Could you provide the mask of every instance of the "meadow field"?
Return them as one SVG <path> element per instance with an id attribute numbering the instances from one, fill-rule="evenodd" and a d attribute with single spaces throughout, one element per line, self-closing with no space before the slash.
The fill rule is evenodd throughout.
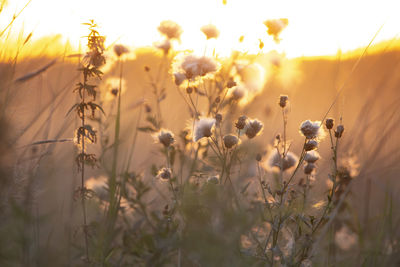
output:
<path id="1" fill-rule="evenodd" d="M 135 47 L 117 43 L 106 45 L 101 30 L 92 20 L 82 25 L 88 32 L 80 49 L 74 49 L 53 36 L 32 43 L 28 34 L 14 44 L 1 33 L 0 77 L 0 266 L 400 266 L 400 163 L 400 48 L 398 38 L 330 56 L 288 58 L 285 54 L 269 50 L 260 39 L 258 54 L 232 50 L 228 56 L 217 55 L 213 47 L 220 32 L 211 24 L 203 27 L 198 34 L 206 37 L 204 50 L 201 54 L 174 49 L 182 29 L 173 21 L 161 21 L 158 28 L 162 41 L 151 46 Z M 288 20 L 266 20 L 269 36 L 279 42 L 280 29 Z"/>

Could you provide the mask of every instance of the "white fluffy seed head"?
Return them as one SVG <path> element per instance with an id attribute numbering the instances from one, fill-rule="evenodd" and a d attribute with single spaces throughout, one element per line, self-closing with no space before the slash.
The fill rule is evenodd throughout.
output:
<path id="1" fill-rule="evenodd" d="M 163 129 L 162 129 L 154 135 L 153 136 L 153 137 L 157 143 L 158 142 L 166 147 L 168 147 L 174 143 L 175 142 L 174 135 L 171 131 Z"/>
<path id="2" fill-rule="evenodd" d="M 210 39 L 214 38 L 218 38 L 219 34 L 219 30 L 217 29 L 215 25 L 209 24 L 207 25 L 205 25 L 200 28 L 202 32 L 206 35 L 207 40 Z"/>
<path id="3" fill-rule="evenodd" d="M 322 139 L 325 135 L 325 133 L 322 127 L 321 126 L 321 122 L 319 121 L 313 121 L 307 120 L 303 122 L 300 127 L 300 131 L 304 137 L 305 136 L 308 139 L 313 139 L 317 138 L 318 139 Z"/>
<path id="4" fill-rule="evenodd" d="M 180 26 L 176 23 L 172 21 L 168 20 L 164 21 L 162 21 L 159 26 L 158 29 L 159 32 L 164 35 L 169 39 L 175 39 L 179 40 L 182 33 L 182 30 Z"/>
<path id="5" fill-rule="evenodd" d="M 182 64 L 181 62 L 180 67 L 183 72 L 186 76 L 187 79 L 191 79 L 193 80 L 197 78 L 198 77 L 202 77 L 214 72 L 218 70 L 218 65 L 214 60 L 214 59 L 207 57 L 204 56 L 200 57 L 193 55 L 188 55 L 183 58 Z"/>
<path id="6" fill-rule="evenodd" d="M 315 163 L 319 158 L 320 160 L 320 156 L 318 152 L 314 150 L 310 151 L 308 151 L 304 157 L 304 160 L 309 163 Z"/>
<path id="7" fill-rule="evenodd" d="M 270 154 L 267 160 L 268 167 L 271 169 L 277 168 L 283 170 L 281 171 L 285 171 L 288 170 L 296 165 L 298 161 L 298 157 L 293 153 L 289 151 L 283 160 L 281 156 L 275 148 Z"/>
<path id="8" fill-rule="evenodd" d="M 119 44 L 118 44 L 114 46 L 114 53 L 119 57 L 126 53 L 129 53 L 129 49 L 123 45 Z"/>
<path id="9" fill-rule="evenodd" d="M 211 137 L 212 133 L 212 129 L 214 126 L 216 122 L 217 121 L 213 118 L 200 118 L 200 119 L 195 121 L 194 130 L 194 141 L 196 142 L 200 140 L 201 138 L 206 137 Z"/>
<path id="10" fill-rule="evenodd" d="M 258 135 L 261 131 L 263 127 L 263 123 L 256 119 L 250 120 L 250 118 L 247 122 L 245 129 L 245 133 L 248 138 L 251 139 Z"/>

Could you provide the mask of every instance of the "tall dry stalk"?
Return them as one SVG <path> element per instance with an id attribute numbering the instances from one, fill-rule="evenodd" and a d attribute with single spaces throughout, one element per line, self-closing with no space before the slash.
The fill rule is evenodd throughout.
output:
<path id="1" fill-rule="evenodd" d="M 88 263 L 90 261 L 89 254 L 89 243 L 86 202 L 85 201 L 90 195 L 90 190 L 87 189 L 85 185 L 85 163 L 93 167 L 97 164 L 97 159 L 95 154 L 89 154 L 87 151 L 88 142 L 93 143 L 97 141 L 96 131 L 87 123 L 88 117 L 86 110 L 91 112 L 91 117 L 94 117 L 97 110 L 103 111 L 101 107 L 95 103 L 97 91 L 96 90 L 97 86 L 94 81 L 97 79 L 101 79 L 102 73 L 99 69 L 105 62 L 105 58 L 103 57 L 104 47 L 104 37 L 100 35 L 96 29 L 97 26 L 92 19 L 89 23 L 83 23 L 89 27 L 88 44 L 88 51 L 81 64 L 82 64 L 79 70 L 83 76 L 83 82 L 78 83 L 74 91 L 78 92 L 80 100 L 80 102 L 75 104 L 71 109 L 76 112 L 81 121 L 81 125 L 76 131 L 76 141 L 80 149 L 80 151 L 76 158 L 78 169 L 81 173 L 81 182 L 80 187 L 76 190 L 76 194 L 81 200 L 83 216 L 83 230 L 85 242 L 85 259 Z"/>

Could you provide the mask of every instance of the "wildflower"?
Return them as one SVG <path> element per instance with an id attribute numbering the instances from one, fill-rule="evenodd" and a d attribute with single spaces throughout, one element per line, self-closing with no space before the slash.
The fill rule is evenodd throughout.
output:
<path id="1" fill-rule="evenodd" d="M 316 149 L 318 146 L 318 142 L 315 140 L 309 140 L 305 143 L 304 147 L 305 151 L 310 151 Z"/>
<path id="2" fill-rule="evenodd" d="M 329 130 L 333 128 L 334 124 L 334 120 L 332 118 L 328 118 L 327 120 L 326 118 L 325 124 L 327 129 Z"/>
<path id="3" fill-rule="evenodd" d="M 155 47 L 163 51 L 165 56 L 166 55 L 168 54 L 170 49 L 171 49 L 171 44 L 170 40 L 166 40 L 161 43 L 155 44 Z"/>
<path id="4" fill-rule="evenodd" d="M 230 134 L 229 135 L 225 135 L 223 138 L 224 143 L 225 147 L 229 149 L 238 144 L 239 142 L 239 138 L 237 136 Z"/>
<path id="5" fill-rule="evenodd" d="M 159 132 L 154 135 L 154 137 L 156 140 L 157 142 L 157 139 L 159 143 L 163 144 L 166 148 L 173 144 L 175 141 L 174 136 L 172 132 L 164 129 L 161 129 Z"/>
<path id="6" fill-rule="evenodd" d="M 313 163 L 307 163 L 304 167 L 304 173 L 308 175 L 312 173 L 316 168 L 316 165 Z"/>
<path id="7" fill-rule="evenodd" d="M 129 53 L 129 49 L 126 47 L 120 44 L 118 44 L 114 46 L 114 53 L 119 57 L 126 53 Z"/>
<path id="8" fill-rule="evenodd" d="M 284 18 L 279 18 L 281 19 L 276 19 L 266 20 L 264 23 L 268 30 L 268 35 L 274 36 L 273 37 L 275 42 L 278 43 L 279 43 L 280 40 L 279 37 L 280 34 L 283 30 L 288 24 L 288 19 Z"/>
<path id="9" fill-rule="evenodd" d="M 244 129 L 246 125 L 247 117 L 244 115 L 242 115 L 242 116 L 238 118 L 237 123 L 236 121 L 235 125 L 238 130 L 240 130 Z"/>
<path id="10" fill-rule="evenodd" d="M 219 176 L 217 175 L 212 176 L 208 177 L 207 182 L 207 183 L 214 184 L 219 184 Z"/>
<path id="11" fill-rule="evenodd" d="M 259 152 L 256 156 L 256 161 L 260 162 L 262 160 L 262 156 Z"/>
<path id="12" fill-rule="evenodd" d="M 164 180 L 168 180 L 172 178 L 172 172 L 170 168 L 165 168 L 165 167 L 161 169 L 160 169 L 157 175 L 157 178 L 160 179 Z"/>
<path id="13" fill-rule="evenodd" d="M 186 75 L 184 73 L 176 72 L 178 73 L 174 73 L 174 80 L 176 85 L 178 86 L 182 84 L 184 80 L 185 81 L 186 79 Z"/>
<path id="14" fill-rule="evenodd" d="M 219 34 L 219 30 L 214 25 L 210 24 L 201 27 L 201 31 L 206 35 L 207 40 L 214 38 L 218 38 Z"/>
<path id="15" fill-rule="evenodd" d="M 164 35 L 170 40 L 175 39 L 179 40 L 182 33 L 182 30 L 180 26 L 176 23 L 172 21 L 168 20 L 164 21 L 162 21 L 159 26 L 158 29 L 159 32 Z"/>
<path id="16" fill-rule="evenodd" d="M 324 136 L 323 128 L 322 130 L 320 126 L 321 125 L 320 121 L 317 121 L 313 122 L 309 120 L 308 120 L 306 121 L 305 121 L 301 124 L 300 129 L 301 133 L 308 139 L 313 139 L 318 137 L 321 138 Z"/>
<path id="17" fill-rule="evenodd" d="M 212 129 L 216 122 L 217 121 L 213 118 L 200 118 L 200 119 L 195 121 L 194 130 L 194 141 L 196 142 L 202 138 L 205 137 L 211 137 L 212 133 Z"/>
<path id="18" fill-rule="evenodd" d="M 283 160 L 282 159 L 281 155 L 279 154 L 277 150 L 273 150 L 268 159 L 267 162 L 270 168 L 272 168 L 276 167 L 282 170 L 283 171 L 285 171 L 293 167 L 297 164 L 298 160 L 298 158 L 294 153 L 290 152 L 288 152 Z"/>
<path id="19" fill-rule="evenodd" d="M 198 57 L 193 55 L 189 55 L 184 58 L 182 64 L 181 62 L 181 67 L 185 74 L 187 79 L 194 79 L 199 76 L 204 76 L 217 70 L 217 63 L 212 59 L 204 56 L 200 57 Z"/>
<path id="20" fill-rule="evenodd" d="M 337 138 L 341 138 L 342 135 L 344 131 L 344 126 L 342 125 L 338 125 L 336 130 L 335 133 L 335 137 Z"/>
<path id="21" fill-rule="evenodd" d="M 320 156 L 318 152 L 314 150 L 307 152 L 305 156 L 304 155 L 304 160 L 309 163 L 315 163 L 319 158 L 320 160 Z"/>
<path id="22" fill-rule="evenodd" d="M 246 123 L 246 128 L 245 133 L 247 137 L 251 139 L 258 135 L 259 134 L 263 127 L 263 125 L 259 120 L 255 119 L 253 120 L 249 120 L 247 124 Z"/>
<path id="23" fill-rule="evenodd" d="M 280 98 L 279 105 L 283 108 L 285 108 L 288 102 L 288 96 L 286 95 L 281 95 Z"/>

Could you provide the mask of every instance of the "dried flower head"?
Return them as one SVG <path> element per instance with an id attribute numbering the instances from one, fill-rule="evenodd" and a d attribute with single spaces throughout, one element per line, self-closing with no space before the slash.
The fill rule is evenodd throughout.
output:
<path id="1" fill-rule="evenodd" d="M 278 43 L 280 42 L 279 35 L 288 24 L 288 19 L 284 18 L 279 18 L 281 19 L 276 19 L 266 20 L 264 23 L 268 30 L 268 35 L 274 36 L 273 37 L 275 42 Z"/>
<path id="2" fill-rule="evenodd" d="M 238 85 L 234 87 L 230 90 L 230 96 L 232 100 L 238 101 L 242 99 L 246 95 L 247 91 L 245 87 L 240 85 Z"/>
<path id="3" fill-rule="evenodd" d="M 304 159 L 306 162 L 311 163 L 315 163 L 319 158 L 320 160 L 320 156 L 318 152 L 314 150 L 310 151 L 309 151 L 305 154 Z"/>
<path id="4" fill-rule="evenodd" d="M 307 163 L 304 167 L 304 173 L 308 175 L 312 174 L 315 169 L 316 169 L 316 165 L 313 163 Z"/>
<path id="5" fill-rule="evenodd" d="M 214 38 L 218 38 L 219 34 L 219 30 L 214 25 L 210 24 L 206 25 L 201 27 L 201 31 L 206 35 L 207 40 Z"/>
<path id="6" fill-rule="evenodd" d="M 162 144 L 166 147 L 168 147 L 174 143 L 175 142 L 174 135 L 171 131 L 163 129 L 162 129 L 153 136 L 155 140 Z"/>
<path id="7" fill-rule="evenodd" d="M 316 149 L 318 146 L 318 142 L 315 140 L 309 140 L 305 143 L 304 147 L 305 151 L 310 151 Z"/>
<path id="8" fill-rule="evenodd" d="M 251 139 L 258 135 L 261 131 L 263 127 L 263 125 L 259 120 L 255 119 L 253 120 L 248 120 L 247 124 L 246 125 L 245 133 L 247 137 Z"/>
<path id="9" fill-rule="evenodd" d="M 236 135 L 228 134 L 230 135 L 225 135 L 223 138 L 224 143 L 225 147 L 229 149 L 238 144 L 239 143 L 239 139 Z"/>
<path id="10" fill-rule="evenodd" d="M 344 131 L 344 126 L 342 125 L 338 125 L 335 131 L 335 137 L 340 138 L 341 138 Z"/>
<path id="11" fill-rule="evenodd" d="M 217 175 L 213 175 L 215 176 L 211 176 L 207 178 L 207 183 L 214 184 L 219 184 L 219 176 Z"/>
<path id="12" fill-rule="evenodd" d="M 186 80 L 186 75 L 183 73 L 178 72 L 174 73 L 174 80 L 176 85 L 179 86 Z"/>
<path id="13" fill-rule="evenodd" d="M 168 180 L 172 178 L 172 172 L 170 168 L 165 168 L 165 167 L 161 169 L 160 169 L 157 175 L 157 178 L 160 179 L 164 180 Z"/>
<path id="14" fill-rule="evenodd" d="M 212 133 L 212 129 L 216 122 L 217 121 L 213 118 L 200 118 L 200 119 L 195 121 L 194 130 L 194 141 L 196 142 L 200 140 L 201 138 L 206 137 L 211 137 Z"/>
<path id="15" fill-rule="evenodd" d="M 245 128 L 247 120 L 247 117 L 245 115 L 241 115 L 243 116 L 240 116 L 235 124 L 235 125 L 238 130 L 241 130 Z"/>
<path id="16" fill-rule="evenodd" d="M 119 57 L 126 53 L 129 53 L 129 49 L 123 45 L 119 44 L 115 45 L 114 46 L 114 53 Z"/>
<path id="17" fill-rule="evenodd" d="M 157 48 L 163 51 L 164 55 L 167 55 L 169 52 L 171 48 L 171 44 L 170 40 L 167 39 L 160 43 L 156 43 L 155 46 Z"/>
<path id="18" fill-rule="evenodd" d="M 334 119 L 330 118 L 328 118 L 327 120 L 326 118 L 325 125 L 328 130 L 329 130 L 333 128 L 334 124 Z"/>
<path id="19" fill-rule="evenodd" d="M 180 26 L 176 23 L 172 21 L 168 20 L 164 21 L 162 21 L 159 26 L 158 29 L 159 32 L 164 35 L 169 39 L 175 39 L 179 40 L 182 33 L 182 30 Z"/>
<path id="20" fill-rule="evenodd" d="M 202 77 L 217 70 L 217 63 L 211 58 L 206 57 L 204 56 L 200 57 L 193 55 L 189 55 L 185 57 L 184 58 L 180 66 L 187 79 L 194 79 L 198 77 Z"/>
<path id="21" fill-rule="evenodd" d="M 276 149 L 274 149 L 269 156 L 267 161 L 268 167 L 272 169 L 274 168 L 278 168 L 282 170 L 283 171 L 285 171 L 293 167 L 297 164 L 298 160 L 298 158 L 294 153 L 290 152 L 289 151 L 283 159 L 283 161 L 281 156 Z"/>
<path id="22" fill-rule="evenodd" d="M 281 95 L 280 98 L 279 102 L 279 106 L 282 106 L 280 107 L 285 108 L 287 104 L 289 99 L 287 95 Z"/>
<path id="23" fill-rule="evenodd" d="M 309 120 L 308 120 L 306 121 L 305 121 L 301 124 L 300 129 L 301 133 L 308 139 L 320 138 L 320 139 L 324 137 L 325 134 L 322 128 L 320 127 L 321 123 L 320 121 L 315 121 L 313 122 Z"/>
<path id="24" fill-rule="evenodd" d="M 233 79 L 232 77 L 228 80 L 227 84 L 227 88 L 231 88 L 237 85 L 237 84 Z"/>
<path id="25" fill-rule="evenodd" d="M 215 115 L 215 119 L 217 124 L 220 124 L 221 123 L 223 118 L 222 116 L 223 115 L 219 113 Z"/>

